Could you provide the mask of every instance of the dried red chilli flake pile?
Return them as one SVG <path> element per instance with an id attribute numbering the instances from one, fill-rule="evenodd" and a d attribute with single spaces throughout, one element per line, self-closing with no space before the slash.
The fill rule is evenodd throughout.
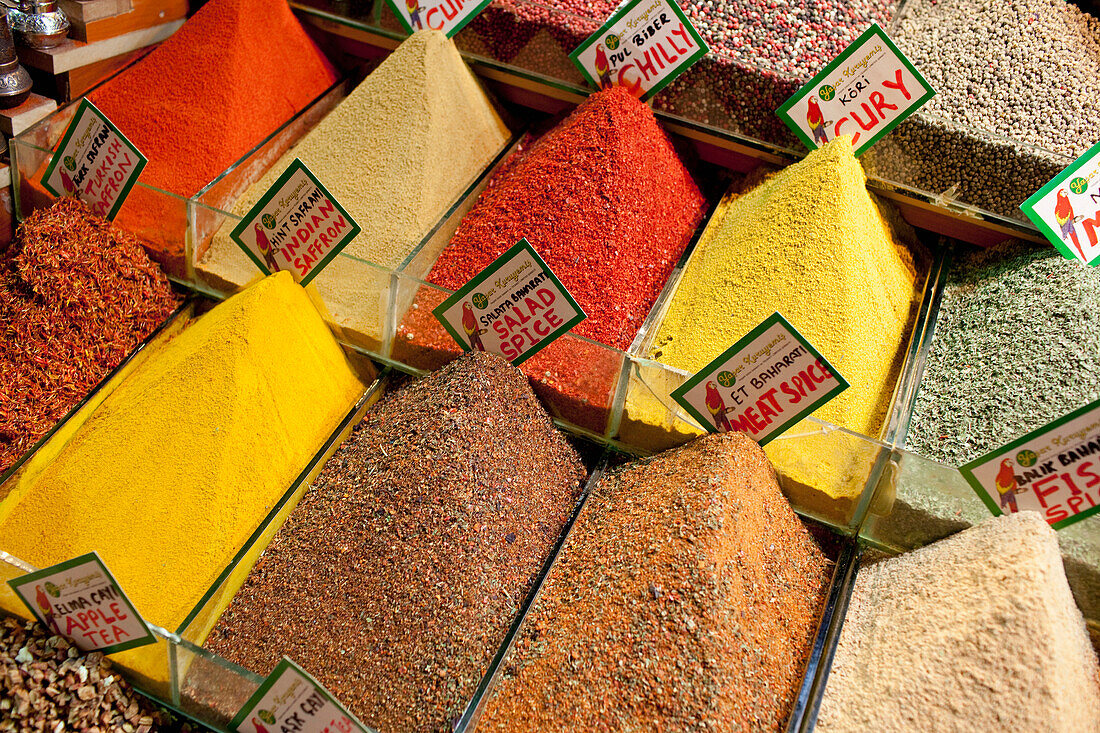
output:
<path id="1" fill-rule="evenodd" d="M 162 271 L 150 260 L 136 238 L 94 214 L 78 199 L 64 197 L 47 209 L 36 212 L 21 225 L 12 246 L 0 256 L 0 456 L 0 473 L 8 468 L 171 314 L 180 302 Z"/>
<path id="2" fill-rule="evenodd" d="M 620 87 L 592 94 L 572 115 L 498 171 L 461 224 L 429 275 L 429 282 L 455 291 L 522 238 L 527 238 L 588 315 L 572 332 L 621 350 L 628 348 L 705 212 L 706 201 L 649 108 Z"/>

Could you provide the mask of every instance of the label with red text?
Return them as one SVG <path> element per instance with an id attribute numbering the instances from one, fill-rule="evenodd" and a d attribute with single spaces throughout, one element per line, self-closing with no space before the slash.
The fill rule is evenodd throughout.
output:
<path id="1" fill-rule="evenodd" d="M 743 431 L 763 446 L 847 388 L 848 384 L 816 349 L 779 313 L 775 313 L 672 392 L 671 396 L 703 426 L 711 432 Z"/>
<path id="2" fill-rule="evenodd" d="M 517 366 L 586 318 L 583 310 L 526 239 L 521 240 L 433 310 L 435 316 L 454 339 L 465 351 L 478 350 L 500 354 Z"/>
<path id="3" fill-rule="evenodd" d="M 617 85 L 627 87 L 633 95 L 643 100 L 649 99 L 707 53 L 707 45 L 674 0 L 632 0 L 615 12 L 604 25 L 569 55 L 571 59 L 592 86 L 602 89 Z"/>
<path id="4" fill-rule="evenodd" d="M 285 656 L 232 720 L 230 729 L 244 733 L 367 733 L 370 729 L 362 724 L 310 675 Z"/>
<path id="5" fill-rule="evenodd" d="M 361 231 L 360 227 L 300 160 L 296 158 L 264 195 L 248 212 L 231 233 L 231 237 L 266 276 L 284 270 L 290 271 L 297 282 L 305 286 Z"/>
<path id="6" fill-rule="evenodd" d="M 107 219 L 114 218 L 147 163 L 145 156 L 87 99 L 83 99 L 48 165 L 42 180 L 43 187 L 56 196 L 74 196 L 86 202 L 94 213 Z"/>
<path id="7" fill-rule="evenodd" d="M 1046 185 L 1019 206 L 1022 211 L 1066 258 L 1081 261 L 1091 266 L 1100 265 L 1100 143 L 1097 143 Z"/>
<path id="8" fill-rule="evenodd" d="M 492 0 L 428 0 L 422 3 L 418 0 L 387 0 L 388 5 L 407 33 L 429 29 L 443 32 L 450 39 L 456 34 L 489 4 Z"/>
<path id="9" fill-rule="evenodd" d="M 1027 510 L 1039 512 L 1056 530 L 1095 514 L 1100 508 L 1100 401 L 1096 401 L 1067 415 L 961 467 L 960 472 L 993 514 L 997 516 Z"/>
<path id="10" fill-rule="evenodd" d="M 809 149 L 814 149 L 841 135 L 852 135 L 855 156 L 860 155 L 931 98 L 936 92 L 877 24 L 873 25 L 851 44 L 822 71 L 777 109 L 778 115 Z"/>
<path id="11" fill-rule="evenodd" d="M 85 652 L 98 651 L 109 654 L 157 642 L 155 637 L 96 553 L 92 552 L 70 560 L 8 581 L 9 585 L 41 624 L 54 633 L 71 637 L 78 648 Z"/>

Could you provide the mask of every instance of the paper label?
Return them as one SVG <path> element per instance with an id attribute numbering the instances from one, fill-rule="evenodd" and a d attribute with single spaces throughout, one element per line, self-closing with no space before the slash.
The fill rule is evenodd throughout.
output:
<path id="1" fill-rule="evenodd" d="M 1100 401 L 1096 401 L 961 467 L 959 471 L 995 516 L 1029 510 L 1038 512 L 1057 530 L 1096 513 L 1100 507 Z"/>
<path id="2" fill-rule="evenodd" d="M 602 27 L 571 53 L 570 57 L 591 85 L 599 89 L 617 85 L 625 86 L 637 97 L 643 100 L 649 99 L 707 53 L 709 48 L 676 3 L 671 0 L 632 0 L 617 10 Z"/>
<path id="3" fill-rule="evenodd" d="M 416 0 L 387 0 L 388 5 L 408 34 L 427 29 L 444 32 L 447 37 L 452 38 L 457 33 L 489 4 L 492 0 L 429 0 L 423 3 Z"/>
<path id="4" fill-rule="evenodd" d="M 84 652 L 99 651 L 108 654 L 157 642 L 155 637 L 95 552 L 7 581 L 9 585 L 39 622 L 55 633 L 71 637 L 78 648 Z"/>
<path id="5" fill-rule="evenodd" d="M 1097 143 L 1041 189 L 1019 206 L 1022 211 L 1066 258 L 1078 260 L 1093 266 L 1100 264 L 1100 143 Z"/>
<path id="6" fill-rule="evenodd" d="M 300 160 L 295 159 L 287 169 L 234 229 L 230 236 L 266 276 L 282 270 L 290 271 L 297 282 L 305 286 L 361 231 L 360 227 Z"/>
<path id="7" fill-rule="evenodd" d="M 814 149 L 841 135 L 852 134 L 854 153 L 857 157 L 935 95 L 935 91 L 877 24 L 873 25 L 851 44 L 822 71 L 784 103 L 776 113 L 810 150 Z"/>
<path id="8" fill-rule="evenodd" d="M 232 720 L 231 729 L 243 733 L 366 733 L 370 730 L 362 724 L 334 699 L 330 693 L 298 665 L 284 657 Z"/>
<path id="9" fill-rule="evenodd" d="M 522 239 L 432 311 L 435 316 L 466 352 L 474 349 L 500 354 L 517 366 L 586 318 L 582 309 L 526 239 Z"/>
<path id="10" fill-rule="evenodd" d="M 53 196 L 74 196 L 86 202 L 94 213 L 107 219 L 114 218 L 147 163 L 147 159 L 137 149 L 90 101 L 84 98 L 48 165 L 42 183 Z"/>
<path id="11" fill-rule="evenodd" d="M 743 431 L 763 446 L 850 386 L 821 354 L 779 313 L 775 313 L 672 392 L 672 397 L 702 425 L 711 432 Z"/>

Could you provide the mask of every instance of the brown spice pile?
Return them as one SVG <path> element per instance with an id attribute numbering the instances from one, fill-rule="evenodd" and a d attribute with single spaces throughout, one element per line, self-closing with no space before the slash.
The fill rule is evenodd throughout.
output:
<path id="1" fill-rule="evenodd" d="M 124 679 L 111 671 L 109 663 L 99 651 L 84 655 L 65 637 L 51 634 L 40 624 L 3 616 L 0 620 L 0 731 L 55 731 L 76 730 L 98 733 L 102 731 L 125 731 L 129 733 L 145 733 L 162 729 L 171 722 L 168 716 L 132 690 Z"/>
<path id="2" fill-rule="evenodd" d="M 470 699 L 573 509 L 585 473 L 579 458 L 545 413 L 521 372 L 496 355 L 474 352 L 388 396 L 373 408 L 331 460 L 266 551 L 208 639 L 206 647 L 255 672 L 267 674 L 284 654 L 302 665 L 364 722 L 383 731 L 448 730 Z"/>
<path id="3" fill-rule="evenodd" d="M 12 465 L 178 306 L 179 301 L 163 272 L 150 259 L 134 237 L 93 214 L 85 204 L 74 198 L 63 198 L 47 209 L 37 211 L 22 224 L 10 249 L 0 259 L 0 473 Z"/>
<path id="4" fill-rule="evenodd" d="M 778 730 L 784 725 L 798 690 L 830 578 L 830 564 L 781 494 L 773 470 L 759 446 L 741 433 L 710 436 L 607 475 L 595 487 L 516 642 L 478 727 L 478 731 L 559 730 Z"/>

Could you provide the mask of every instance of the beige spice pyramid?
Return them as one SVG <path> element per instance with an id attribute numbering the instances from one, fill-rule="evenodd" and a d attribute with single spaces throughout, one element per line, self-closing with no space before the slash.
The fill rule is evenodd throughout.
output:
<path id="1" fill-rule="evenodd" d="M 511 134 L 450 40 L 437 31 L 414 33 L 237 201 L 232 213 L 242 217 L 296 158 L 302 160 L 363 230 L 314 281 L 334 321 L 356 342 L 377 346 L 388 301 L 389 275 L 385 270 L 399 267 L 452 204 L 500 152 Z M 235 289 L 259 275 L 256 267 L 228 237 L 237 221 L 227 221 L 197 264 L 200 277 L 220 288 Z M 431 253 L 424 253 L 424 270 L 435 260 Z"/>

